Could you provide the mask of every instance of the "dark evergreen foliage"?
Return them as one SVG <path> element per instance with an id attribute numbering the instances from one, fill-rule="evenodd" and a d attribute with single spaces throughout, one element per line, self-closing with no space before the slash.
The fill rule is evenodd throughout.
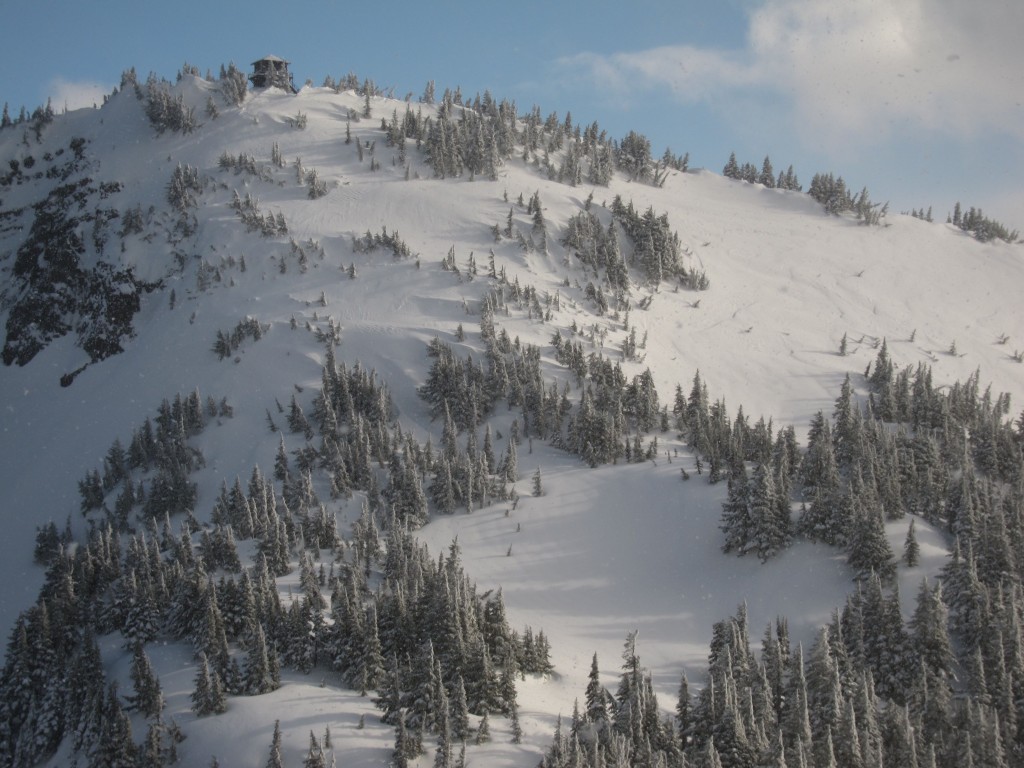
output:
<path id="1" fill-rule="evenodd" d="M 630 131 L 619 143 L 616 161 L 618 168 L 622 170 L 633 180 L 648 182 L 652 181 L 655 175 L 654 164 L 651 155 L 651 148 L 650 141 L 644 136 L 634 131 Z"/>
<path id="2" fill-rule="evenodd" d="M 171 85 L 168 81 L 157 78 L 152 72 L 145 83 L 145 113 L 152 126 L 159 135 L 169 130 L 176 133 L 189 134 L 199 126 L 193 108 L 185 104 L 182 94 L 171 96 Z"/>
<path id="3" fill-rule="evenodd" d="M 641 270 L 648 281 L 656 285 L 663 279 L 678 279 L 686 283 L 689 275 L 682 263 L 682 249 L 678 235 L 672 231 L 666 214 L 656 215 L 651 207 L 642 215 L 634 209 L 632 201 L 625 205 L 617 195 L 611 204 L 611 212 L 633 242 L 634 250 L 631 262 Z M 705 277 L 704 284 L 690 286 L 702 290 L 708 287 Z"/>
<path id="4" fill-rule="evenodd" d="M 587 715 L 575 712 L 568 734 L 559 723 L 543 763 L 548 766 L 658 765 L 753 766 L 781 764 L 843 766 L 988 764 L 1004 766 L 1018 765 L 1015 706 L 1009 697 L 1002 703 L 987 690 L 958 699 L 952 698 L 951 654 L 938 592 L 923 585 L 909 630 L 901 622 L 897 596 L 885 596 L 876 578 L 862 595 L 851 598 L 842 614 L 821 629 L 806 662 L 801 648 L 791 655 L 784 620 L 767 629 L 760 659 L 751 652 L 744 607 L 733 618 L 714 624 L 706 680 L 697 698 L 692 698 L 684 675 L 674 722 L 658 720 L 656 702 L 636 653 L 635 634 L 627 638 L 618 695 L 599 694 L 596 656 L 587 690 Z M 985 663 L 977 653 L 975 666 L 983 675 Z M 1007 667 L 1001 680 L 1014 676 Z M 1015 723 L 1010 729 L 998 723 Z"/>
<path id="5" fill-rule="evenodd" d="M 131 668 L 131 676 L 135 692 L 132 696 L 127 698 L 128 703 L 150 718 L 157 718 L 163 708 L 163 699 L 160 682 L 153 669 L 148 656 L 141 643 L 135 646 Z"/>
<path id="6" fill-rule="evenodd" d="M 604 277 L 614 293 L 628 292 L 630 285 L 628 268 L 619 247 L 617 229 L 613 219 L 606 229 L 594 213 L 584 210 L 568 220 L 565 237 L 561 240 L 564 246 L 575 249 L 576 255 L 581 263 L 599 273 L 603 271 Z"/>
<path id="7" fill-rule="evenodd" d="M 218 83 L 221 96 L 225 104 L 229 106 L 240 106 L 245 100 L 247 93 L 247 74 L 236 67 L 234 62 L 230 62 L 226 68 L 221 65 Z"/>
<path id="8" fill-rule="evenodd" d="M 391 251 L 396 258 L 409 258 L 415 255 L 402 239 L 397 231 L 390 233 L 383 226 L 380 234 L 371 234 L 368 230 L 362 238 L 353 238 L 353 251 L 357 253 L 371 253 L 381 247 Z"/>
<path id="9" fill-rule="evenodd" d="M 841 176 L 837 178 L 829 174 L 815 174 L 808 190 L 808 194 L 825 208 L 826 212 L 832 214 L 840 214 L 854 209 L 854 199 L 845 182 Z"/>
<path id="10" fill-rule="evenodd" d="M 238 349 L 246 338 L 250 338 L 254 341 L 259 341 L 269 329 L 269 325 L 263 325 L 255 317 L 247 317 L 235 326 L 230 332 L 218 331 L 212 350 L 217 354 L 219 359 L 230 358 Z"/>
<path id="11" fill-rule="evenodd" d="M 770 159 L 767 155 L 762 162 L 760 173 L 757 169 L 757 166 L 750 162 L 746 162 L 740 165 L 734 152 L 732 152 L 721 174 L 727 178 L 761 184 L 767 188 L 776 188 L 800 192 L 802 188 L 791 164 L 785 172 L 779 172 L 778 177 L 774 177 L 774 170 Z"/>
<path id="12" fill-rule="evenodd" d="M 148 419 L 134 432 L 127 451 L 116 440 L 105 457 L 102 478 L 98 470 L 88 473 L 78 484 L 83 515 L 100 508 L 119 531 L 130 528 L 130 512 L 140 505 L 142 509 L 135 514 L 137 520 L 162 519 L 165 515 L 194 510 L 197 499 L 195 485 L 189 481 L 189 474 L 204 466 L 203 454 L 188 443 L 189 438 L 199 434 L 213 417 L 231 417 L 231 407 L 224 398 L 218 403 L 211 398 L 204 405 L 198 390 L 183 398 L 177 394 L 173 401 L 164 400 L 159 407 L 155 422 Z M 105 506 L 106 499 L 120 488 L 113 511 Z M 137 475 L 152 473 L 148 487 Z"/>
<path id="13" fill-rule="evenodd" d="M 287 224 L 281 212 L 264 214 L 260 211 L 257 199 L 247 192 L 244 198 L 240 197 L 236 192 L 230 206 L 236 213 L 249 232 L 257 232 L 264 237 L 272 237 L 287 234 L 288 230 Z M 282 264 L 287 264 L 282 260 Z"/>
<path id="14" fill-rule="evenodd" d="M 182 213 L 197 207 L 198 203 L 196 196 L 202 192 L 202 186 L 197 169 L 187 165 L 182 166 L 179 162 L 172 173 L 172 177 L 167 189 L 167 200 L 175 209 Z"/>
<path id="15" fill-rule="evenodd" d="M 953 224 L 962 230 L 971 233 L 978 241 L 987 242 L 998 239 L 1008 243 L 1013 243 L 1019 241 L 1019 233 L 1015 230 L 1009 230 L 1002 223 L 984 216 L 983 211 L 972 206 L 966 213 L 962 213 L 961 204 L 957 202 L 950 219 Z"/>
<path id="16" fill-rule="evenodd" d="M 75 159 L 69 161 L 61 175 L 62 182 L 49 190 L 44 198 L 31 205 L 32 219 L 27 235 L 18 247 L 11 275 L 10 308 L 6 321 L 6 333 L 2 359 L 5 365 L 25 365 L 52 341 L 74 331 L 79 345 L 93 362 L 123 351 L 123 344 L 134 335 L 132 322 L 141 305 L 140 293 L 152 287 L 136 279 L 133 270 L 105 257 L 105 227 L 118 213 L 102 205 L 102 198 L 120 188 L 120 184 L 96 183 L 83 173 L 85 165 L 80 158 L 85 141 L 73 140 Z M 87 224 L 92 225 L 93 239 L 82 236 Z M 72 382 L 75 374 L 69 372 L 61 382 L 66 386 Z M 94 267 L 87 266 L 91 255 L 95 260 Z"/>

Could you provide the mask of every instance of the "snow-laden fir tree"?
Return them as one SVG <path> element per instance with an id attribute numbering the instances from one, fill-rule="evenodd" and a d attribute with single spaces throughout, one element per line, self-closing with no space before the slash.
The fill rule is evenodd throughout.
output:
<path id="1" fill-rule="evenodd" d="M 280 720 L 275 720 L 273 735 L 266 764 L 266 768 L 285 768 L 281 751 L 282 739 L 280 728 Z"/>
<path id="2" fill-rule="evenodd" d="M 164 704 L 160 681 L 142 644 L 137 644 L 134 648 L 130 674 L 135 692 L 133 696 L 127 697 L 128 702 L 147 717 L 152 718 L 159 716 Z"/>

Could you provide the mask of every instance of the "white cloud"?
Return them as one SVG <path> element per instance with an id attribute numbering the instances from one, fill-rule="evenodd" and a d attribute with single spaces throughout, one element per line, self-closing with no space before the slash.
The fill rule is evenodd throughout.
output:
<path id="1" fill-rule="evenodd" d="M 722 110 L 756 99 L 773 109 L 789 110 L 794 129 L 833 147 L 842 143 L 870 144 L 896 131 L 907 133 L 924 132 L 964 140 L 992 132 L 1024 138 L 1024 61 L 1018 33 L 1024 28 L 1024 4 L 1017 0 L 855 0 L 765 0 L 751 11 L 745 48 L 734 50 L 681 45 L 610 55 L 583 54 L 561 60 L 558 65 L 570 76 L 584 76 L 607 88 L 619 88 L 627 95 L 634 86 L 667 87 L 679 101 L 705 101 Z"/>
<path id="2" fill-rule="evenodd" d="M 635 53 L 619 53 L 608 56 L 586 53 L 560 59 L 559 64 L 564 70 L 587 74 L 601 86 L 627 94 L 634 85 L 667 85 L 678 98 L 687 101 L 706 99 L 712 96 L 724 86 L 731 88 L 752 86 L 761 81 L 761 75 L 744 61 L 742 56 L 726 52 L 687 46 L 666 46 Z"/>
<path id="3" fill-rule="evenodd" d="M 69 110 L 102 105 L 104 96 L 112 92 L 113 86 L 87 81 L 72 82 L 59 77 L 50 81 L 47 88 L 48 95 L 51 100 L 53 109 L 57 112 L 61 112 L 65 107 Z"/>

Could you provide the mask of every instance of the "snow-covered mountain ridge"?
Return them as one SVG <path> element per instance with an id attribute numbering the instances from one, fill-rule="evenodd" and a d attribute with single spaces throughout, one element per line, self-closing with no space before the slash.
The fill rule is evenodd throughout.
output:
<path id="1" fill-rule="evenodd" d="M 326 88 L 254 92 L 237 108 L 221 103 L 217 85 L 186 75 L 174 91 L 203 123 L 188 133 L 156 133 L 129 87 L 101 108 L 59 116 L 39 134 L 0 131 L 0 167 L 13 170 L 0 191 L 0 262 L 6 342 L 16 341 L 0 377 L 4 458 L 0 479 L 8 536 L 0 599 L 0 625 L 6 631 L 34 601 L 45 571 L 31 561 L 36 526 L 70 519 L 77 539 L 86 540 L 77 482 L 99 467 L 115 439 L 125 446 L 163 399 L 198 391 L 232 407 L 189 439 L 205 459 L 194 474 L 199 522 L 209 522 L 221 485 L 247 481 L 254 465 L 270 477 L 282 437 L 293 460 L 306 441 L 287 424 L 292 397 L 312 422 L 330 342 L 337 361 L 369 371 L 386 387 L 401 432 L 440 451 L 443 424 L 419 394 L 432 368 L 427 346 L 436 337 L 481 364 L 487 360 L 482 317 L 523 348 L 537 347 L 544 386 L 576 403 L 582 392 L 551 341 L 555 333 L 621 365 L 627 382 L 649 370 L 661 403 L 671 412 L 676 385 L 687 393 L 698 369 L 714 400 L 796 429 L 801 444 L 815 412 L 830 414 L 847 372 L 863 396 L 869 388 L 860 373 L 876 359 L 883 339 L 897 367 L 931 364 L 937 390 L 973 375 L 1021 402 L 1024 368 L 1013 356 L 1024 344 L 1024 320 L 1016 308 L 1024 271 L 1019 246 L 979 243 L 952 227 L 893 215 L 879 228 L 828 215 L 804 194 L 730 181 L 708 171 L 670 171 L 660 188 L 615 173 L 607 186 L 561 184 L 543 168 L 545 153 L 556 171 L 569 150 L 540 147 L 523 160 L 523 136 L 493 172 L 440 178 L 410 137 L 404 150 L 389 144 L 383 126 L 408 114 L 437 119 L 439 108 Z M 583 692 L 593 652 L 612 669 L 627 633 L 639 629 L 638 648 L 659 692 L 671 702 L 682 670 L 700 674 L 712 625 L 746 601 L 754 632 L 779 615 L 788 615 L 794 639 L 808 643 L 853 587 L 843 551 L 801 539 L 766 563 L 721 553 L 720 515 L 727 484 L 705 484 L 689 446 L 674 429 L 657 431 L 658 449 L 650 462 L 589 467 L 572 453 L 525 435 L 518 447 L 517 501 L 506 499 L 438 515 L 416 533 L 436 558 L 457 535 L 466 572 L 484 591 L 500 588 L 512 628 L 544 628 L 556 674 L 519 683 L 523 745 L 508 744 L 508 722 L 493 719 L 494 740 L 474 758 L 494 765 L 534 765 L 550 740 L 555 717 Z M 394 728 L 378 723 L 371 701 L 345 688 L 326 665 L 310 677 L 286 669 L 283 687 L 259 697 L 231 696 L 225 715 L 198 719 L 190 712 L 195 666 L 191 647 L 162 635 L 151 647 L 171 716 L 189 736 L 177 749 L 187 763 L 255 764 L 264 762 L 274 719 L 280 719 L 291 764 L 307 751 L 309 730 L 330 726 L 340 762 L 370 765 L 389 760 Z M 564 240 L 570 220 L 588 208 L 607 230 L 616 196 L 640 213 L 665 214 L 677 241 L 682 275 L 707 274 L 707 291 L 683 289 L 677 275 L 654 285 L 639 264 L 630 267 L 629 311 L 616 305 L 604 271 L 586 267 Z M 922 575 L 936 573 L 949 555 L 946 534 L 918 519 L 921 564 L 898 571 L 906 610 Z M 77 280 L 68 281 L 51 230 L 38 231 L 41 208 L 65 184 L 69 201 L 59 244 L 73 243 Z M 327 478 L 319 473 L 314 489 L 344 533 L 360 517 L 365 488 L 332 499 Z M 500 399 L 476 431 L 492 426 L 495 453 L 507 456 L 518 409 Z M 129 691 L 129 659 L 115 633 L 101 641 L 107 675 Z M 241 332 L 219 353 L 212 348 L 248 317 L 257 323 L 259 339 Z M 908 527 L 904 518 L 886 529 L 897 553 Z M 300 585 L 297 571 L 277 581 L 283 596 Z M 640 247 L 620 232 L 619 243 L 627 262 Z M 587 292 L 587 283 L 607 290 L 606 311 Z M 69 760 L 71 744 L 63 743 L 53 764 Z M 527 204 L 537 194 L 541 224 Z M 536 470 L 543 495 L 530 495 Z M 134 714 L 137 742 L 146 720 Z"/>

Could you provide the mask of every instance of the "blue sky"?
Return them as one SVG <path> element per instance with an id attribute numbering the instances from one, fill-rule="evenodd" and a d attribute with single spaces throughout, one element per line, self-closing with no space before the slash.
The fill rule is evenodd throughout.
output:
<path id="1" fill-rule="evenodd" d="M 103 4 L 50 0 L 14 4 L 7 0 L 1 34 L 0 101 L 30 109 L 52 97 L 55 109 L 92 104 L 117 84 L 122 70 L 134 65 L 142 79 L 151 71 L 171 79 L 184 62 L 215 71 L 230 60 L 241 66 L 269 52 L 290 59 L 297 85 L 352 71 L 399 95 L 419 95 L 430 78 L 441 88 L 459 85 L 467 95 L 488 89 L 498 98 L 515 99 L 522 112 L 537 103 L 544 113 L 570 110 L 576 122 L 596 121 L 615 138 L 635 129 L 650 138 L 655 151 L 690 152 L 693 165 L 720 171 L 730 153 L 759 165 L 767 153 L 778 170 L 792 164 L 806 187 L 815 171 L 832 171 L 897 210 L 933 205 L 936 217 L 944 217 L 956 200 L 979 207 L 1013 228 L 1024 229 L 1024 3 L 1016 0 L 723 0 L 712 2 L 657 0 L 569 2 L 435 0 L 431 2 L 350 3 L 326 0 L 298 3 L 223 0 L 160 2 L 105 0 Z"/>

